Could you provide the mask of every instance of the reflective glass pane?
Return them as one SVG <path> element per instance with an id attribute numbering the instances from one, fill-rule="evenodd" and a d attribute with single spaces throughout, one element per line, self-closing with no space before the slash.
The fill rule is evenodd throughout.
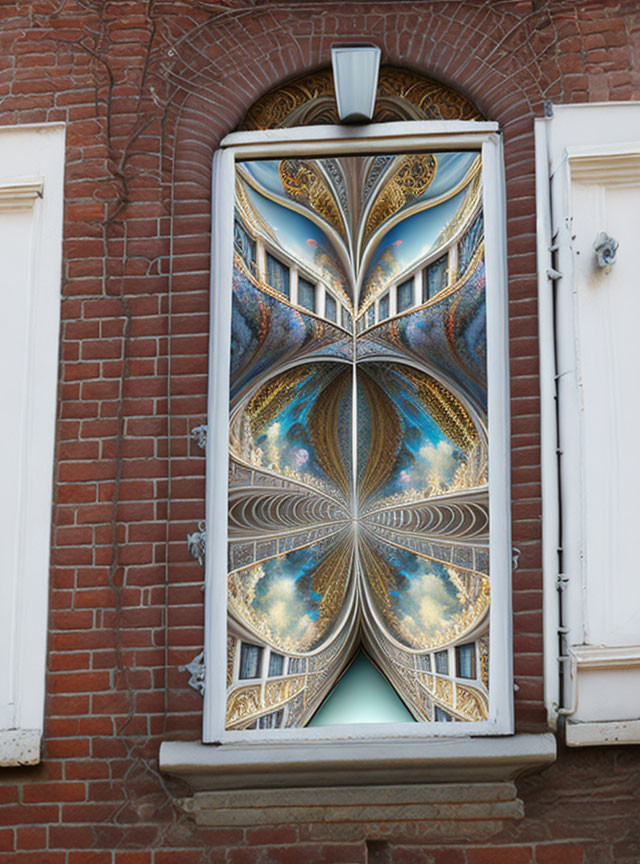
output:
<path id="1" fill-rule="evenodd" d="M 242 679 L 250 679 L 260 677 L 260 670 L 263 648 L 252 644 L 242 643 L 241 652 L 239 677 Z"/>
<path id="2" fill-rule="evenodd" d="M 398 313 L 402 312 L 413 306 L 414 279 L 412 278 L 400 284 L 397 289 L 397 307 Z"/>
<path id="3" fill-rule="evenodd" d="M 435 670 L 437 673 L 445 675 L 448 674 L 449 669 L 448 658 L 448 651 L 437 652 L 434 656 L 435 662 Z"/>
<path id="4" fill-rule="evenodd" d="M 272 652 L 269 658 L 269 668 L 268 673 L 269 677 L 283 675 L 284 659 L 283 655 Z"/>
<path id="5" fill-rule="evenodd" d="M 316 288 L 314 284 L 299 276 L 298 283 L 298 304 L 306 309 L 310 311 L 315 311 L 316 305 Z"/>
<path id="6" fill-rule="evenodd" d="M 266 280 L 268 285 L 288 298 L 290 293 L 290 274 L 289 267 L 284 264 L 268 252 L 266 254 Z"/>
<path id="7" fill-rule="evenodd" d="M 336 302 L 332 296 L 328 292 L 325 296 L 325 317 L 329 320 L 335 322 L 337 321 L 337 306 Z"/>
<path id="8" fill-rule="evenodd" d="M 449 713 L 440 707 L 441 706 L 435 705 L 435 720 L 438 722 L 453 722 L 453 717 Z"/>
<path id="9" fill-rule="evenodd" d="M 432 298 L 447 286 L 447 277 L 448 255 L 444 255 L 429 265 L 423 272 L 423 303 Z"/>
<path id="10" fill-rule="evenodd" d="M 480 721 L 488 719 L 489 618 L 487 412 L 484 263 L 482 253 L 480 153 L 467 151 L 238 162 L 236 219 L 248 238 L 266 248 L 266 280 L 260 281 L 239 251 L 234 258 L 229 427 L 227 729 L 264 729 L 307 726 L 348 675 L 371 694 L 385 678 L 398 697 L 389 701 L 407 722 Z M 448 256 L 457 237 L 470 235 L 472 251 L 464 275 L 442 292 Z M 430 303 L 414 306 L 414 273 L 423 275 Z M 299 273 L 296 303 L 289 302 L 289 268 L 283 262 L 289 260 Z M 369 700 L 362 700 L 368 723 L 384 719 Z M 316 285 L 325 291 L 324 306 L 316 307 Z M 359 652 L 371 668 L 353 662 Z M 465 679 L 475 661 L 478 674 Z"/>
<path id="11" fill-rule="evenodd" d="M 238 255 L 240 256 L 251 272 L 255 272 L 256 266 L 256 244 L 241 223 L 236 219 L 234 222 L 234 248 Z"/>
<path id="12" fill-rule="evenodd" d="M 456 672 L 458 677 L 472 679 L 476 677 L 475 648 L 475 643 L 464 644 L 456 647 Z"/>
<path id="13" fill-rule="evenodd" d="M 282 709 L 265 715 L 258 718 L 257 728 L 262 729 L 268 729 L 279 728 L 282 724 L 284 713 Z"/>
<path id="14" fill-rule="evenodd" d="M 476 217 L 470 229 L 464 236 L 459 245 L 458 256 L 458 276 L 465 274 L 483 237 L 483 215 L 481 210 Z"/>

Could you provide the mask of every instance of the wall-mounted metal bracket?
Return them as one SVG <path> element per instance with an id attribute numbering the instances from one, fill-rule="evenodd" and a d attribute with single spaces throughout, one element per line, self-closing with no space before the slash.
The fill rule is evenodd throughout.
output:
<path id="1" fill-rule="evenodd" d="M 179 667 L 179 671 L 186 671 L 190 673 L 188 684 L 191 688 L 204 695 L 205 689 L 205 674 L 204 651 L 201 651 L 191 662 Z"/>
<path id="2" fill-rule="evenodd" d="M 205 521 L 198 522 L 198 531 L 187 535 L 187 542 L 189 551 L 192 556 L 198 560 L 198 563 L 202 565 L 204 560 L 206 545 L 206 525 Z"/>
<path id="3" fill-rule="evenodd" d="M 599 268 L 603 268 L 608 267 L 615 263 L 619 244 L 615 239 L 606 234 L 603 230 L 597 237 L 593 245 L 595 251 L 597 263 Z"/>
<path id="4" fill-rule="evenodd" d="M 190 431 L 190 435 L 201 449 L 206 449 L 208 427 L 205 423 L 192 428 Z"/>

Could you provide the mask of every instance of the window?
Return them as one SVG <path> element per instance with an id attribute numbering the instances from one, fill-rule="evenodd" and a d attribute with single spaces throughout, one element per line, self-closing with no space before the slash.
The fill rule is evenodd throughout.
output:
<path id="1" fill-rule="evenodd" d="M 458 677 L 472 679 L 476 677 L 476 660 L 475 656 L 476 652 L 475 643 L 470 643 L 462 645 L 456 646 L 456 673 Z"/>
<path id="2" fill-rule="evenodd" d="M 283 655 L 271 652 L 269 659 L 269 668 L 268 673 L 269 677 L 279 676 L 283 674 L 284 663 L 284 659 Z"/>
<path id="3" fill-rule="evenodd" d="M 400 284 L 397 289 L 397 309 L 399 313 L 403 312 L 413 306 L 413 300 L 414 280 L 412 278 Z"/>
<path id="4" fill-rule="evenodd" d="M 284 712 L 282 709 L 265 715 L 258 718 L 257 724 L 257 728 L 262 729 L 272 729 L 281 727 L 283 718 Z"/>
<path id="5" fill-rule="evenodd" d="M 434 297 L 447 286 L 448 254 L 442 256 L 428 266 L 423 272 L 423 294 L 422 299 L 423 303 Z"/>
<path id="6" fill-rule="evenodd" d="M 454 718 L 447 711 L 436 705 L 435 708 L 435 717 L 438 722 L 453 722 Z"/>
<path id="7" fill-rule="evenodd" d="M 458 275 L 461 276 L 466 272 L 482 239 L 483 225 L 483 217 L 481 211 L 475 219 L 470 229 L 465 235 L 459 245 L 458 254 Z"/>
<path id="8" fill-rule="evenodd" d="M 300 276 L 298 282 L 298 304 L 303 307 L 311 311 L 315 311 L 316 305 L 316 288 L 314 284 Z"/>
<path id="9" fill-rule="evenodd" d="M 435 663 L 435 671 L 439 674 L 443 675 L 447 675 L 449 670 L 448 653 L 447 651 L 441 651 L 434 654 Z"/>
<path id="10" fill-rule="evenodd" d="M 328 292 L 325 296 L 325 317 L 329 320 L 333 322 L 337 322 L 337 305 L 335 300 Z"/>
<path id="11" fill-rule="evenodd" d="M 211 376 L 208 470 L 207 636 L 205 741 L 247 740 L 331 738 L 333 726 L 314 726 L 314 717 L 339 686 L 365 673 L 403 706 L 406 719 L 376 725 L 376 705 L 355 734 L 363 737 L 492 734 L 511 730 L 510 634 L 508 608 L 510 561 L 507 500 L 504 275 L 502 271 L 499 149 L 491 131 L 458 142 L 454 132 L 431 140 L 423 126 L 419 144 L 377 142 L 375 128 L 353 140 L 322 130 L 303 158 L 289 158 L 293 149 L 249 133 L 238 133 L 218 158 L 213 322 L 219 371 Z M 233 338 L 229 313 L 232 265 L 227 224 L 232 225 L 236 189 L 246 182 L 259 192 L 261 183 L 289 195 L 282 220 L 270 199 L 271 249 L 295 269 L 293 307 L 237 273 Z M 427 254 L 435 257 L 438 273 L 450 244 L 471 231 L 477 212 L 485 213 L 486 240 L 454 287 L 465 315 L 446 319 L 451 300 L 416 306 L 415 288 Z M 333 182 L 351 171 L 347 194 L 381 196 L 347 210 L 371 221 L 336 231 L 334 223 L 346 209 L 315 210 L 321 185 L 325 202 L 339 199 Z M 471 683 L 458 683 L 447 651 L 472 643 L 478 656 L 478 674 Z M 384 179 L 410 177 L 411 206 L 388 215 Z M 357 325 L 355 337 L 304 310 L 316 311 L 316 284 L 325 319 L 332 315 L 329 295 Z M 252 226 L 266 223 L 259 206 L 265 195 L 242 196 Z M 427 191 L 439 169 L 452 191 L 431 201 Z M 340 237 L 363 235 L 362 256 L 354 261 Z M 226 571 L 228 609 L 214 599 Z M 242 670 L 226 689 L 222 672 L 229 667 Z M 375 166 L 378 179 L 373 186 L 360 180 Z M 498 521 L 492 530 L 488 517 L 490 496 Z M 282 676 L 272 665 L 273 655 L 282 657 Z M 354 589 L 357 565 L 365 588 Z M 322 161 L 330 158 L 340 169 L 330 172 Z M 492 549 L 491 606 L 488 569 Z M 442 526 L 432 538 L 426 525 Z M 313 182 L 314 196 L 303 191 Z M 218 419 L 230 415 L 228 428 Z M 259 652 L 271 652 L 265 664 Z"/>
<path id="12" fill-rule="evenodd" d="M 3 313 L 0 325 L 0 402 L 5 420 L 0 462 L 0 658 L 0 765 L 30 765 L 39 762 L 44 711 L 52 487 L 58 369 L 60 310 L 65 129 L 63 123 L 0 127 L 0 255 L 3 271 Z"/>
<path id="13" fill-rule="evenodd" d="M 375 305 L 372 303 L 369 307 L 366 313 L 366 326 L 369 327 L 373 326 L 375 323 Z"/>
<path id="14" fill-rule="evenodd" d="M 343 307 L 341 314 L 341 321 L 343 329 L 347 330 L 351 333 L 352 327 L 352 320 L 347 309 Z"/>
<path id="15" fill-rule="evenodd" d="M 306 658 L 296 657 L 290 657 L 288 664 L 288 674 L 297 674 L 304 673 L 306 669 Z"/>
<path id="16" fill-rule="evenodd" d="M 427 671 L 431 671 L 431 658 L 429 654 L 419 655 L 419 665 L 422 670 Z"/>
<path id="17" fill-rule="evenodd" d="M 266 278 L 267 284 L 288 298 L 290 295 L 290 269 L 269 252 L 266 252 Z"/>
<path id="18" fill-rule="evenodd" d="M 241 647 L 240 666 L 239 679 L 251 679 L 260 677 L 260 671 L 263 649 L 259 646 L 246 643 L 242 643 Z"/>
<path id="19" fill-rule="evenodd" d="M 253 274 L 256 270 L 256 243 L 250 236 L 242 224 L 239 218 L 234 219 L 234 246 L 235 250 Z"/>

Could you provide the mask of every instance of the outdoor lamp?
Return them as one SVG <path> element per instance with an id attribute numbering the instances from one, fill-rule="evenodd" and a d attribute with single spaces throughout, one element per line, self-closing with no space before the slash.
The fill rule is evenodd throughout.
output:
<path id="1" fill-rule="evenodd" d="M 381 56 L 381 48 L 371 44 L 339 44 L 331 47 L 331 54 L 335 91 L 339 117 L 343 123 L 369 122 L 373 117 Z"/>

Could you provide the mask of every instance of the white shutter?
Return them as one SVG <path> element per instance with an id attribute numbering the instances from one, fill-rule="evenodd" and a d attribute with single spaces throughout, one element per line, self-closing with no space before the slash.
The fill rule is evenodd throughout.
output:
<path id="1" fill-rule="evenodd" d="M 557 367 L 560 522 L 545 526 L 546 647 L 548 662 L 547 702 L 553 715 L 559 690 L 555 667 L 558 660 L 558 622 L 566 629 L 560 662 L 565 673 L 560 716 L 565 715 L 567 744 L 577 745 L 640 740 L 640 562 L 635 553 L 640 526 L 640 460 L 636 454 L 640 422 L 638 325 L 640 314 L 640 102 L 553 107 L 553 116 L 537 123 L 538 169 L 543 427 L 543 493 L 553 522 L 554 468 L 553 412 L 550 351 L 553 341 L 550 310 L 553 294 Z M 619 243 L 614 263 L 599 267 L 594 242 L 603 233 Z M 555 582 L 562 569 L 561 620 L 554 616 L 558 602 Z M 543 165 L 550 178 L 550 208 L 545 211 Z M 555 556 L 553 531 L 562 548 L 561 557 Z"/>
<path id="2" fill-rule="evenodd" d="M 3 127 L 0 131 L 0 292 L 3 306 L 0 318 L 0 403 L 2 410 L 0 441 L 0 730 L 0 765 L 31 764 L 38 761 L 43 719 L 47 621 L 48 580 L 60 300 L 64 147 L 64 127 L 58 123 L 39 126 Z"/>

